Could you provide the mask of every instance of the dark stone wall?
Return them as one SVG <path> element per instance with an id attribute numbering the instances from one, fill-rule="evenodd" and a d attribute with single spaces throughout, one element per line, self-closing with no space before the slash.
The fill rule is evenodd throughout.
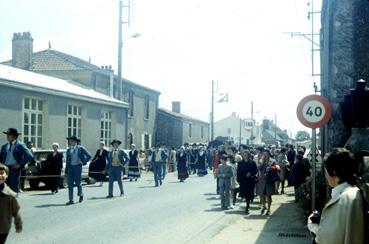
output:
<path id="1" fill-rule="evenodd" d="M 177 148 L 183 145 L 183 122 L 179 120 L 167 115 L 164 113 L 158 112 L 157 118 L 156 137 L 156 143 L 164 143 L 168 146 L 173 146 Z"/>
<path id="2" fill-rule="evenodd" d="M 369 24 L 369 2 L 365 0 L 337 0 L 333 1 L 329 0 L 323 0 L 321 23 L 322 21 L 321 38 L 321 66 L 322 76 L 321 85 L 322 95 L 328 98 L 332 104 L 333 110 L 332 118 L 326 127 L 321 130 L 323 152 L 329 151 L 332 147 L 343 146 L 345 145 L 350 135 L 350 131 L 343 125 L 340 104 L 349 93 L 351 88 L 355 88 L 355 81 L 361 78 L 365 79 L 369 79 L 368 67 L 369 61 L 369 32 L 368 28 Z"/>

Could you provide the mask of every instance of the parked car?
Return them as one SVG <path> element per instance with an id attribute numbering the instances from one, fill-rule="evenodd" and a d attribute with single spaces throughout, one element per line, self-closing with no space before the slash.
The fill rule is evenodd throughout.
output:
<path id="1" fill-rule="evenodd" d="M 33 152 L 33 155 L 35 160 L 35 164 L 28 164 L 26 167 L 26 173 L 25 180 L 28 180 L 30 188 L 33 189 L 37 189 L 39 186 L 41 182 L 45 184 L 45 186 L 48 181 L 48 177 L 40 177 L 46 174 L 43 169 L 43 166 L 48 154 L 53 153 L 53 150 L 49 149 L 51 150 L 37 150 Z M 67 180 L 65 176 L 66 158 L 66 150 L 59 150 L 59 152 L 63 153 L 64 158 L 63 159 L 63 167 L 61 175 L 62 178 L 60 182 L 60 187 L 64 188 L 67 184 Z M 82 171 L 82 181 L 86 182 L 88 185 L 90 182 L 88 175 L 89 163 L 87 165 L 83 166 Z M 34 177 L 39 177 L 41 178 L 32 178 Z"/>

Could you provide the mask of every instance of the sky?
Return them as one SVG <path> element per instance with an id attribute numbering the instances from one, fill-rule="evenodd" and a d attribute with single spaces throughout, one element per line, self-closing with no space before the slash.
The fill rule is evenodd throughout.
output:
<path id="1" fill-rule="evenodd" d="M 131 0 L 131 24 L 123 26 L 123 77 L 138 83 L 161 91 L 160 106 L 171 109 L 171 101 L 182 101 L 182 113 L 208 121 L 211 107 L 211 80 L 217 80 L 217 98 L 220 94 L 229 93 L 229 102 L 215 105 L 215 119 L 219 120 L 235 112 L 243 118 L 250 118 L 251 102 L 254 101 L 254 117 L 260 124 L 263 118 L 274 119 L 276 114 L 279 126 L 293 134 L 300 130 L 309 130 L 300 124 L 296 115 L 296 108 L 299 101 L 305 96 L 313 93 L 313 81 L 319 84 L 320 78 L 311 76 L 311 43 L 303 37 L 291 37 L 290 32 L 311 33 L 311 23 L 307 17 L 311 0 L 266 0 L 262 1 L 239 0 Z M 11 59 L 11 40 L 14 32 L 30 31 L 34 40 L 34 51 L 47 49 L 50 41 L 52 48 L 92 62 L 97 65 L 110 65 L 117 71 L 118 25 L 118 12 L 119 0 L 31 0 L 2 0 L 0 4 L 0 61 Z M 320 15 L 316 14 L 314 27 L 317 31 L 320 26 Z M 320 11 L 321 0 L 314 0 L 315 11 Z M 319 61 L 316 52 L 315 68 L 319 74 Z M 141 35 L 137 38 L 129 38 L 136 33 Z M 126 9 L 123 16 L 129 16 Z"/>

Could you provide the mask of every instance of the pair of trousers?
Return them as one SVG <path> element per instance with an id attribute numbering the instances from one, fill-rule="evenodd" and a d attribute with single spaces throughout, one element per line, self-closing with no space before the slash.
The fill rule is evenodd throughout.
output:
<path id="1" fill-rule="evenodd" d="M 119 166 L 112 166 L 109 171 L 109 192 L 109 196 L 113 196 L 113 190 L 114 182 L 117 181 L 121 194 L 125 193 L 124 192 L 122 178 L 122 174 L 123 168 Z"/>
<path id="2" fill-rule="evenodd" d="M 167 170 L 167 164 L 165 163 L 161 163 L 162 165 L 162 179 L 165 179 L 166 174 Z"/>
<path id="3" fill-rule="evenodd" d="M 165 164 L 164 163 L 156 162 L 154 164 L 154 175 L 155 185 L 158 186 L 160 182 L 161 184 L 162 182 L 163 166 L 163 164 L 165 168 Z"/>
<path id="4" fill-rule="evenodd" d="M 230 190 L 231 180 L 229 179 L 219 179 L 219 186 L 221 201 L 221 205 L 224 209 L 224 207 L 229 207 L 230 205 Z"/>
<path id="5" fill-rule="evenodd" d="M 15 192 L 18 193 L 19 191 L 20 184 L 20 180 L 21 170 L 19 169 L 13 169 L 12 166 L 8 166 L 9 168 L 9 173 L 8 177 L 6 181 L 7 185 Z"/>
<path id="6" fill-rule="evenodd" d="M 68 192 L 69 194 L 69 201 L 73 201 L 73 192 L 74 184 L 76 185 L 78 193 L 77 191 L 77 194 L 79 196 L 83 196 L 82 185 L 81 186 L 82 176 L 82 165 L 69 165 L 67 171 Z"/>
<path id="7" fill-rule="evenodd" d="M 8 233 L 4 233 L 0 234 L 0 244 L 5 244 L 7 239 Z"/>

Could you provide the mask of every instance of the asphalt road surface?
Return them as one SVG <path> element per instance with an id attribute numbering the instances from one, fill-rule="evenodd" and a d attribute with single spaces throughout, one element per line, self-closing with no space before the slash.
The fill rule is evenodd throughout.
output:
<path id="1" fill-rule="evenodd" d="M 191 176 L 186 182 L 180 183 L 176 178 L 176 174 L 168 174 L 162 187 L 155 189 L 152 174 L 144 175 L 138 182 L 124 181 L 125 197 L 116 197 L 112 199 L 105 199 L 107 192 L 107 183 L 102 187 L 95 185 L 84 186 L 85 202 L 66 207 L 67 198 L 67 190 L 63 189 L 57 195 L 52 195 L 47 191 L 33 191 L 22 193 L 18 199 L 21 206 L 21 213 L 24 224 L 23 233 L 16 235 L 13 228 L 8 240 L 8 244 L 23 243 L 31 244 L 54 243 L 93 243 L 167 243 L 206 243 L 223 229 L 233 223 L 240 218 L 239 214 L 226 214 L 220 210 L 220 202 L 215 192 L 215 180 L 211 174 L 204 177 Z M 118 187 L 115 182 L 115 195 L 119 193 Z"/>

